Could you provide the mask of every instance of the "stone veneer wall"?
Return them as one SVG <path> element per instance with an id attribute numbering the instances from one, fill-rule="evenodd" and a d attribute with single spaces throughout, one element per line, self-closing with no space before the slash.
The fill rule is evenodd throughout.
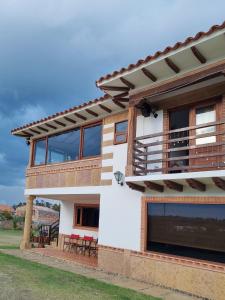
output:
<path id="1" fill-rule="evenodd" d="M 122 249 L 101 246 L 99 247 L 98 262 L 99 269 L 100 268 L 110 272 L 117 273 L 136 279 L 155 284 L 178 290 L 208 299 L 219 300 L 225 300 L 225 266 L 221 264 L 212 263 L 205 261 L 201 261 L 166 255 L 133 251 Z"/>

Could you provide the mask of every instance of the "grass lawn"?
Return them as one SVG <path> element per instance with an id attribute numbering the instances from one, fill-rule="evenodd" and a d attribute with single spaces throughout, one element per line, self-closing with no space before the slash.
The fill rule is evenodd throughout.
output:
<path id="1" fill-rule="evenodd" d="M 101 282 L 100 281 L 50 267 L 40 264 L 32 262 L 6 254 L 0 253 L 0 299 L 21 299 L 26 300 L 47 299 L 51 300 L 74 299 L 108 300 L 112 299 L 133 300 L 155 300 L 156 298 L 137 293 L 137 292 Z"/>
<path id="2" fill-rule="evenodd" d="M 14 249 L 19 248 L 19 246 L 22 236 L 22 230 L 10 230 L 0 229 L 0 249 Z"/>

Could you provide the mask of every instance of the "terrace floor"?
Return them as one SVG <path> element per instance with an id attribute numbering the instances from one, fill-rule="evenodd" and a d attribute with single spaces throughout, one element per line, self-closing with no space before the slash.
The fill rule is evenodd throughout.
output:
<path id="1" fill-rule="evenodd" d="M 91 267 L 97 267 L 98 264 L 97 257 L 93 257 L 93 256 L 90 257 L 86 255 L 78 254 L 71 252 L 73 253 L 67 252 L 69 251 L 64 251 L 53 248 L 35 248 L 31 251 L 41 255 L 50 257 L 57 258 L 67 261 L 71 261 L 75 263 Z"/>

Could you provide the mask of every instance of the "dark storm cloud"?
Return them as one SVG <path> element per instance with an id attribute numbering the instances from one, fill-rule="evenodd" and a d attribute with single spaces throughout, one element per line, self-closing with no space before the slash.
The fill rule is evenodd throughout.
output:
<path id="1" fill-rule="evenodd" d="M 132 0 L 114 1 L 46 0 L 0 0 L 0 147 L 0 202 L 6 200 L 21 200 L 25 169 L 28 157 L 28 148 L 21 138 L 12 137 L 9 133 L 12 128 L 78 104 L 82 101 L 89 100 L 101 94 L 95 87 L 95 82 L 100 76 L 133 62 L 145 56 L 196 33 L 201 30 L 206 30 L 215 23 L 222 23 L 224 17 L 225 1 L 186 1 L 178 0 L 168 1 Z"/>

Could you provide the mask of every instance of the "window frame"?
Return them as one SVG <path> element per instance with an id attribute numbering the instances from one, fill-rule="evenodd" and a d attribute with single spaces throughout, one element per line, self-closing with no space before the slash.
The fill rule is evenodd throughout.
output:
<path id="1" fill-rule="evenodd" d="M 78 213 L 77 212 L 79 208 L 80 210 L 80 220 L 82 224 L 82 218 L 83 208 L 98 208 L 100 213 L 100 205 L 98 204 L 90 204 L 84 203 L 86 204 L 78 203 L 80 204 L 76 203 L 74 205 L 73 223 L 73 228 L 76 229 L 86 230 L 97 231 L 99 230 L 99 224 L 98 227 L 87 226 L 83 226 L 83 225 L 77 222 L 78 221 L 77 218 Z"/>
<path id="2" fill-rule="evenodd" d="M 127 143 L 128 135 L 128 120 L 126 119 L 115 123 L 114 126 L 114 145 L 117 145 Z M 127 122 L 127 130 L 125 131 L 121 131 L 117 132 L 116 129 L 117 124 L 124 123 L 122 122 Z M 125 141 L 120 142 L 116 141 L 116 140 L 118 136 L 125 136 Z"/>
<path id="3" fill-rule="evenodd" d="M 33 140 L 32 155 L 32 160 L 31 167 L 35 167 L 47 165 L 52 165 L 57 164 L 68 163 L 74 161 L 79 161 L 81 160 L 94 158 L 101 157 L 102 153 L 102 133 L 101 136 L 101 151 L 99 155 L 84 157 L 83 156 L 83 148 L 84 130 L 85 128 L 94 127 L 98 125 L 102 125 L 102 121 L 98 121 L 98 122 L 88 124 L 78 127 L 72 128 L 68 130 L 63 131 L 47 135 L 47 136 L 36 139 Z M 60 135 L 66 133 L 71 132 L 76 130 L 80 130 L 80 135 L 79 154 L 79 158 L 76 160 L 72 160 L 61 162 L 49 163 L 47 162 L 48 156 L 48 139 L 51 137 Z M 35 165 L 35 157 L 36 145 L 38 141 L 42 141 L 40 140 L 45 140 L 46 145 L 45 154 L 45 162 L 42 164 Z"/>

